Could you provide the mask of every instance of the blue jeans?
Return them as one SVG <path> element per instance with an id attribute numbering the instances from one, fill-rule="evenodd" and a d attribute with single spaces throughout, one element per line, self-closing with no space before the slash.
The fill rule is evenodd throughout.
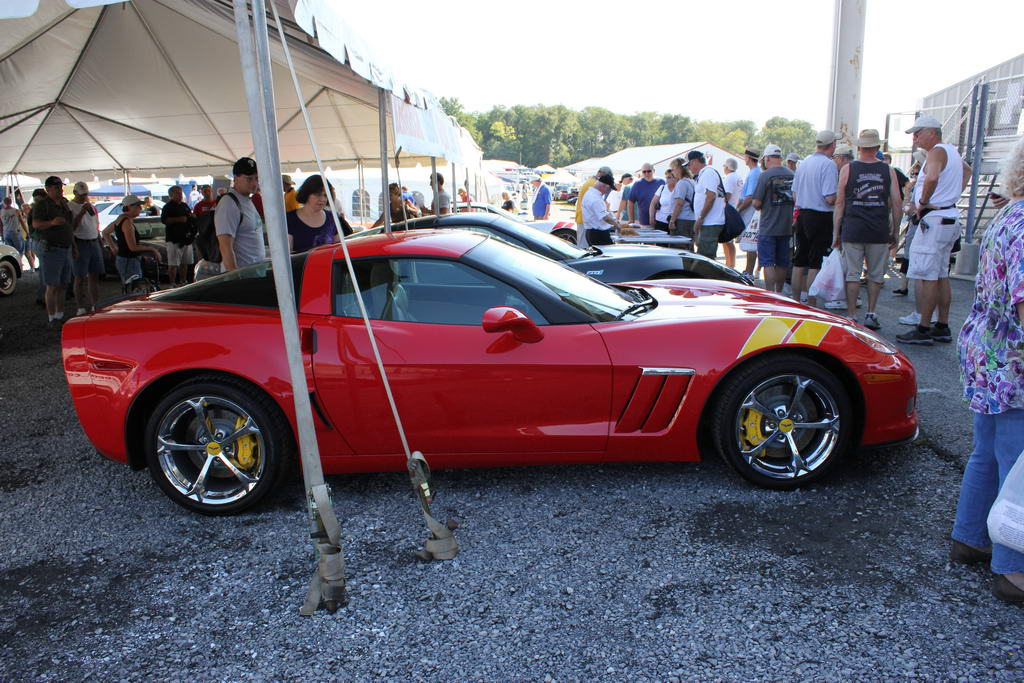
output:
<path id="1" fill-rule="evenodd" d="M 993 415 L 974 414 L 974 450 L 966 466 L 952 535 L 953 539 L 978 548 L 993 546 L 991 569 L 998 574 L 1024 572 L 1024 554 L 999 544 L 991 544 L 987 529 L 987 517 L 999 489 L 1024 447 L 1024 410 L 1016 409 Z"/>

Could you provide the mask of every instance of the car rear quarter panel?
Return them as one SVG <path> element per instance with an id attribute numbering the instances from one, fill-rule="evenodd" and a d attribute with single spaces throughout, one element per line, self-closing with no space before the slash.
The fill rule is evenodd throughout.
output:
<path id="1" fill-rule="evenodd" d="M 294 429 L 294 409 L 280 322 L 276 310 L 237 306 L 147 304 L 142 300 L 106 310 L 100 314 L 70 321 L 64 328 L 64 363 L 71 393 L 86 434 L 101 453 L 117 461 L 128 462 L 127 433 L 141 425 L 128 423 L 133 402 L 147 388 L 169 376 L 216 372 L 234 375 L 262 389 L 278 404 Z M 329 432 L 321 446 L 330 452 L 343 454 L 347 447 Z M 311 382 L 311 372 L 307 363 L 307 380 Z M 146 418 L 132 414 L 134 420 Z"/>

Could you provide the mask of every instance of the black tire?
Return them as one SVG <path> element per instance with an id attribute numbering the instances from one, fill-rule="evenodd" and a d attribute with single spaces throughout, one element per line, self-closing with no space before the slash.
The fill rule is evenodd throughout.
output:
<path id="1" fill-rule="evenodd" d="M 293 455 L 293 444 L 288 423 L 278 407 L 266 394 L 239 380 L 226 376 L 213 374 L 200 376 L 182 383 L 167 393 L 150 415 L 145 432 L 145 455 L 150 474 L 164 493 L 176 503 L 190 510 L 208 515 L 227 515 L 241 512 L 254 506 L 274 488 Z M 256 430 L 232 440 L 230 430 L 237 432 L 243 428 Z M 165 447 L 167 443 L 195 445 L 190 449 L 173 449 Z M 206 430 L 200 427 L 199 414 L 205 415 Z M 205 469 L 202 487 L 196 487 Z"/>
<path id="2" fill-rule="evenodd" d="M 7 259 L 0 261 L 0 296 L 9 296 L 13 294 L 15 290 L 18 277 L 18 272 L 16 266 Z"/>
<path id="3" fill-rule="evenodd" d="M 569 229 L 561 228 L 550 233 L 554 236 L 564 240 L 573 244 L 577 244 L 577 233 L 574 231 Z"/>
<path id="4" fill-rule="evenodd" d="M 747 364 L 726 378 L 718 392 L 712 415 L 712 429 L 717 449 L 725 461 L 744 478 L 761 487 L 779 490 L 795 489 L 818 480 L 831 471 L 850 449 L 855 422 L 851 401 L 841 382 L 820 364 L 797 355 L 779 354 Z M 804 386 L 794 406 L 798 383 Z M 816 426 L 802 428 L 800 424 Z"/>

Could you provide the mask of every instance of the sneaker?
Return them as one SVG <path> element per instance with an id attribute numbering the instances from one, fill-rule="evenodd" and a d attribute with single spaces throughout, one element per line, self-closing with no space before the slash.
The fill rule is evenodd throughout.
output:
<path id="1" fill-rule="evenodd" d="M 921 318 L 920 313 L 916 311 L 898 318 L 899 324 L 911 326 L 916 326 L 920 324 Z"/>
<path id="2" fill-rule="evenodd" d="M 943 343 L 951 343 L 952 339 L 951 331 L 948 325 L 944 325 L 936 322 L 931 329 L 932 340 Z"/>
<path id="3" fill-rule="evenodd" d="M 863 325 L 869 329 L 873 330 L 877 330 L 881 328 L 880 322 L 879 322 L 875 313 L 869 312 L 866 313 Z"/>
<path id="4" fill-rule="evenodd" d="M 900 343 L 923 345 L 933 345 L 934 341 L 930 329 L 922 331 L 920 326 L 917 326 L 909 332 L 895 337 L 896 341 Z"/>
<path id="5" fill-rule="evenodd" d="M 890 293 L 894 296 L 908 296 L 909 292 L 908 289 L 895 289 Z"/>
<path id="6" fill-rule="evenodd" d="M 800 303 L 804 304 L 808 303 L 808 296 L 806 292 L 802 292 L 800 295 Z"/>
<path id="7" fill-rule="evenodd" d="M 824 308 L 831 310 L 846 309 L 847 307 L 845 298 L 844 300 L 832 300 L 828 301 L 824 304 Z"/>
<path id="8" fill-rule="evenodd" d="M 84 315 L 88 312 L 86 308 L 78 308 L 76 314 L 78 316 Z"/>

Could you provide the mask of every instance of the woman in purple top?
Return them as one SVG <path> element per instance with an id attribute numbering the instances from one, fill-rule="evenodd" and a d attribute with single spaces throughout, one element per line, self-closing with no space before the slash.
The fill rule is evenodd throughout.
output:
<path id="1" fill-rule="evenodd" d="M 304 252 L 317 246 L 339 242 L 339 236 L 330 212 L 327 194 L 322 177 L 318 174 L 307 177 L 296 193 L 296 201 L 301 204 L 300 208 L 286 213 L 289 248 L 292 253 Z M 342 230 L 346 236 L 352 234 L 352 229 L 343 216 L 339 213 Z M 333 186 L 328 183 L 327 187 L 334 198 Z"/>
<path id="2" fill-rule="evenodd" d="M 960 333 L 958 346 L 965 400 L 974 413 L 974 448 L 965 469 L 952 537 L 951 560 L 961 563 L 989 562 L 994 575 L 993 594 L 1006 602 L 1024 605 L 1024 554 L 1000 544 L 992 544 L 987 531 L 987 517 L 999 489 L 1024 447 L 1024 141 L 1020 141 L 1010 154 L 1004 174 L 1004 187 L 1011 200 L 999 198 L 996 205 L 1008 204 L 1002 213 L 991 221 L 982 238 L 974 304 Z"/>

